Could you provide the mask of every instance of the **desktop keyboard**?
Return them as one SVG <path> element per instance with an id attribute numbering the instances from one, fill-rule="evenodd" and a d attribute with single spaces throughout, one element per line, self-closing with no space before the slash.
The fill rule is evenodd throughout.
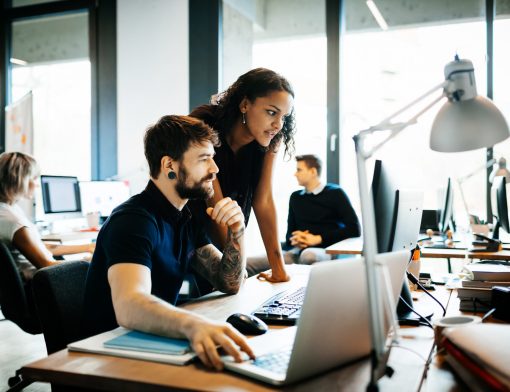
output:
<path id="1" fill-rule="evenodd" d="M 297 289 L 289 289 L 278 294 L 266 301 L 256 310 L 252 313 L 257 317 L 269 324 L 277 324 L 292 325 L 296 324 L 297 320 L 300 316 L 301 308 L 304 299 L 306 287 L 301 287 Z"/>

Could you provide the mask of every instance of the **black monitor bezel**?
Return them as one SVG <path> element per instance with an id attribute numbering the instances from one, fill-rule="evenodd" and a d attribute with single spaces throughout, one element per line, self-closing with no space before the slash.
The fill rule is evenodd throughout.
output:
<path id="1" fill-rule="evenodd" d="M 81 204 L 81 198 L 78 178 L 75 176 L 48 175 L 47 175 L 41 175 L 40 177 L 41 189 L 43 205 L 43 209 L 45 214 L 59 214 L 80 213 L 80 215 L 82 211 Z M 76 209 L 55 211 L 51 209 L 51 205 L 49 199 L 49 195 L 46 194 L 45 183 L 45 179 L 61 179 L 63 178 L 70 179 L 74 179 L 74 193 L 76 205 Z"/>

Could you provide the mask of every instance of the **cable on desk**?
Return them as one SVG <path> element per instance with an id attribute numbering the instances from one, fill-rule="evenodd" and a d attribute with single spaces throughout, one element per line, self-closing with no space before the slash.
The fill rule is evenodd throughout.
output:
<path id="1" fill-rule="evenodd" d="M 415 354 L 423 361 L 426 366 L 430 361 L 424 357 L 417 351 L 408 347 L 403 346 L 398 344 L 392 344 L 391 347 L 394 348 L 398 348 L 406 350 L 411 352 Z"/>
<path id="2" fill-rule="evenodd" d="M 497 308 L 493 308 L 486 313 L 484 315 L 481 320 L 482 323 L 497 310 L 495 309 Z"/>
<path id="3" fill-rule="evenodd" d="M 442 316 L 444 317 L 446 313 L 446 309 L 445 308 L 440 301 L 433 296 L 419 281 L 413 274 L 406 270 L 407 277 L 412 283 L 417 285 L 423 291 L 436 302 L 439 304 L 443 311 L 443 315 Z"/>
<path id="4" fill-rule="evenodd" d="M 400 295 L 400 300 L 409 310 L 415 314 L 420 318 L 419 323 L 419 325 L 424 325 L 429 327 L 433 329 L 433 327 L 429 320 L 416 311 L 410 304 L 406 302 L 404 298 L 401 296 Z"/>

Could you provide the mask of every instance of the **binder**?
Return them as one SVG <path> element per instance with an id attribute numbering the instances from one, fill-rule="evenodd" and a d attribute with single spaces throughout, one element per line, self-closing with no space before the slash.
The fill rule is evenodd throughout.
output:
<path id="1" fill-rule="evenodd" d="M 111 355 L 121 357 L 136 359 L 179 365 L 186 365 L 197 355 L 193 352 L 189 351 L 183 354 L 173 355 L 175 354 L 164 354 L 155 352 L 141 351 L 139 349 L 115 348 L 107 347 L 103 344 L 106 342 L 122 336 L 130 332 L 130 330 L 118 326 L 118 328 L 69 344 L 68 349 L 72 351 Z"/>

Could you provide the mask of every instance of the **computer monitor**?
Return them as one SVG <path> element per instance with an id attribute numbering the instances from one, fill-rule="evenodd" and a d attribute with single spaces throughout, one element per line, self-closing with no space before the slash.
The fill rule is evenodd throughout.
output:
<path id="1" fill-rule="evenodd" d="M 452 183 L 450 178 L 448 178 L 447 186 L 444 194 L 443 201 L 441 208 L 439 212 L 439 220 L 438 222 L 439 232 L 443 235 L 445 235 L 449 228 L 450 229 L 454 230 L 453 213 L 453 192 Z"/>
<path id="2" fill-rule="evenodd" d="M 82 217 L 80 190 L 77 177 L 71 176 L 63 176 L 41 175 L 41 188 L 43 207 L 45 216 L 45 220 L 55 220 L 77 218 Z"/>
<path id="3" fill-rule="evenodd" d="M 390 252 L 405 249 L 414 249 L 418 237 L 422 215 L 424 195 L 422 191 L 415 190 L 399 189 L 399 182 L 388 167 L 383 165 L 382 161 L 377 160 L 375 164 L 371 190 L 373 198 L 377 240 L 379 254 L 380 253 Z"/>
<path id="4" fill-rule="evenodd" d="M 491 190 L 491 201 L 493 208 L 493 214 L 496 220 L 496 224 L 493 230 L 493 239 L 499 239 L 499 229 L 502 228 L 506 233 L 510 233 L 510 224 L 509 220 L 507 199 L 506 184 L 506 178 L 503 176 L 498 176 L 494 178 L 493 183 Z"/>
<path id="5" fill-rule="evenodd" d="M 399 185 L 397 178 L 382 161 L 376 159 L 371 189 L 373 199 L 378 249 L 378 253 L 390 252 L 396 250 L 407 249 L 411 250 L 416 246 L 423 210 L 423 192 L 417 191 L 398 189 Z M 419 318 L 403 303 L 402 299 L 413 308 L 412 298 L 408 284 L 404 281 L 401 293 L 401 299 L 397 306 L 397 316 L 401 324 L 409 323 L 414 324 L 419 322 Z M 430 318 L 434 314 L 427 309 L 420 312 L 424 317 Z"/>
<path id="6" fill-rule="evenodd" d="M 376 160 L 374 168 L 374 172 L 371 189 L 373 200 L 376 229 L 378 253 L 383 253 L 391 251 L 394 236 L 395 200 L 397 188 L 387 169 L 383 167 L 382 161 Z"/>
<path id="7" fill-rule="evenodd" d="M 122 181 L 83 181 L 79 183 L 80 188 L 82 209 L 85 214 L 91 212 L 99 212 L 101 217 L 104 219 L 110 215 L 113 209 L 125 201 L 130 198 L 130 190 L 128 185 Z"/>

